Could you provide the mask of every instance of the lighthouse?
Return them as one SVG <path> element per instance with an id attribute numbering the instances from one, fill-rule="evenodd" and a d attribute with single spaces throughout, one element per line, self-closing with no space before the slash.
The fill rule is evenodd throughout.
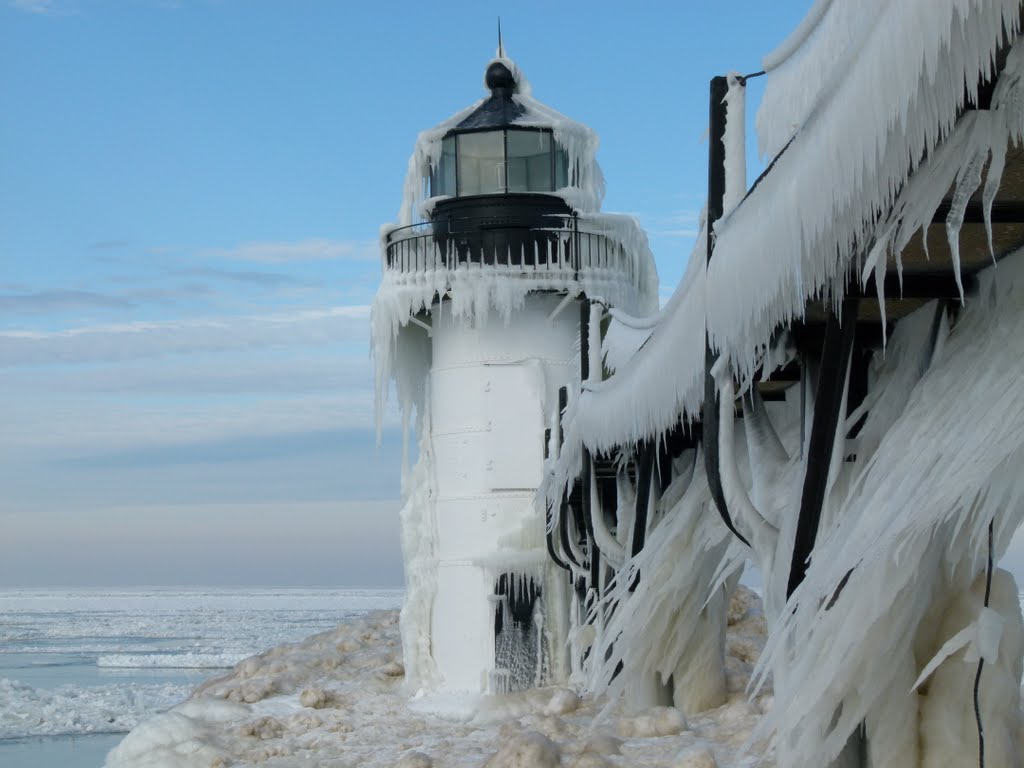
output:
<path id="1" fill-rule="evenodd" d="M 535 500 L 547 457 L 556 452 L 561 390 L 574 397 L 591 361 L 581 361 L 581 327 L 613 308 L 642 316 L 657 308 L 657 273 L 643 232 L 633 217 L 600 213 L 605 184 L 596 160 L 597 136 L 593 131 L 535 100 L 519 68 L 501 51 L 485 70 L 486 97 L 419 136 L 410 162 L 398 222 L 381 230 L 382 281 L 373 307 L 373 343 L 378 385 L 378 419 L 390 392 L 394 392 L 416 449 L 403 472 L 402 540 L 407 586 L 401 622 L 407 677 L 414 689 L 437 693 L 496 694 L 564 680 L 570 671 L 565 639 L 579 616 L 572 565 L 550 558 L 544 510 Z"/>

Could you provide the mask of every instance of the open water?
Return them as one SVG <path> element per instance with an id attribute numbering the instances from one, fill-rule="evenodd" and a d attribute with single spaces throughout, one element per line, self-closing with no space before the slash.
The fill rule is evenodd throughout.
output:
<path id="1" fill-rule="evenodd" d="M 0 590 L 0 765 L 4 768 L 100 768 L 108 751 L 137 723 L 182 701 L 205 678 L 220 674 L 242 659 L 284 642 L 300 640 L 370 610 L 399 607 L 402 590 L 330 589 L 133 588 L 129 589 L 36 589 Z"/>

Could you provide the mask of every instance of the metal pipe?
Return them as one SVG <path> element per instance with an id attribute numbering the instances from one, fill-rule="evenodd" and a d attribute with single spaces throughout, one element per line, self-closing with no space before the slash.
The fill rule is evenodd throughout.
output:
<path id="1" fill-rule="evenodd" d="M 726 106 L 724 101 L 728 91 L 728 79 L 718 75 L 710 81 L 708 182 L 706 262 L 710 263 L 714 247 L 713 224 L 722 217 L 725 189 L 725 148 L 723 140 L 726 126 Z M 745 544 L 750 545 L 746 538 L 736 529 L 727 506 L 721 481 L 719 456 L 718 411 L 719 407 L 717 385 L 711 373 L 713 354 L 705 332 L 705 390 L 702 416 L 703 428 L 705 466 L 711 494 L 721 518 L 730 531 Z"/>
<path id="2" fill-rule="evenodd" d="M 634 557 L 644 548 L 648 519 L 648 511 L 653 473 L 654 456 L 655 452 L 647 440 L 640 448 L 636 470 L 637 478 L 637 489 L 635 499 L 635 511 L 630 555 Z"/>
<path id="3" fill-rule="evenodd" d="M 557 524 L 559 538 L 563 552 L 568 560 L 578 568 L 583 568 L 582 563 L 575 555 L 569 535 L 569 510 L 567 501 L 563 491 Z M 558 397 L 559 416 L 558 421 L 557 444 L 559 448 L 559 454 L 564 443 L 564 432 L 563 419 L 565 410 L 567 406 L 567 387 L 562 386 L 559 390 Z"/>
<path id="4" fill-rule="evenodd" d="M 594 538 L 603 552 L 608 565 L 615 569 L 621 568 L 625 561 L 626 555 L 625 549 L 608 527 L 604 515 L 604 506 L 602 497 L 597 486 L 596 472 L 592 472 L 590 492 L 592 501 L 591 506 L 591 529 L 594 533 Z"/>
<path id="5" fill-rule="evenodd" d="M 548 554 L 553 562 L 558 566 L 568 571 L 571 571 L 569 564 L 562 560 L 557 553 L 555 540 L 554 538 L 555 532 L 552 525 L 551 514 L 551 510 L 548 508 L 546 518 L 546 541 Z"/>
<path id="6" fill-rule="evenodd" d="M 592 458 L 588 449 L 584 447 L 582 451 L 581 484 L 582 490 L 581 507 L 582 517 L 588 540 L 588 544 L 591 586 L 599 593 L 600 589 L 600 550 L 597 544 L 592 525 L 591 510 L 592 503 L 591 490 Z M 589 336 L 590 314 L 590 301 L 581 296 L 580 309 L 580 350 L 581 382 L 586 382 L 590 377 L 590 343 Z"/>
<path id="7" fill-rule="evenodd" d="M 841 416 L 842 404 L 855 333 L 858 299 L 847 299 L 843 302 L 841 318 L 831 311 L 828 319 L 818 376 L 810 435 L 807 446 L 806 466 L 799 514 L 787 590 L 788 599 L 806 576 L 807 562 L 813 550 L 820 523 L 837 429 Z"/>
<path id="8" fill-rule="evenodd" d="M 649 518 L 648 512 L 650 507 L 651 487 L 653 479 L 655 450 L 648 439 L 640 446 L 636 470 L 637 489 L 635 497 L 635 504 L 630 553 L 631 557 L 636 557 L 644 547 Z M 630 592 L 634 592 L 639 583 L 640 574 L 637 570 L 628 587 Z"/>
<path id="9" fill-rule="evenodd" d="M 552 561 L 558 566 L 566 570 L 571 570 L 569 565 L 560 558 L 557 552 L 557 547 L 555 539 L 555 527 L 552 520 L 552 513 L 550 507 L 546 507 L 546 516 L 545 535 L 548 553 Z M 551 453 L 551 448 L 552 430 L 549 428 L 544 431 L 544 446 L 543 453 L 545 461 L 549 460 Z"/>

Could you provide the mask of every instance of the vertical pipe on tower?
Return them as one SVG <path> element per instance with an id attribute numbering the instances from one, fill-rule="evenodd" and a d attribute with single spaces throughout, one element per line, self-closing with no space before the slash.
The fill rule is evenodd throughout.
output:
<path id="1" fill-rule="evenodd" d="M 593 501 L 591 494 L 592 457 L 589 450 L 584 446 L 582 453 L 581 484 L 582 490 L 582 517 L 588 540 L 588 547 L 590 563 L 590 582 L 596 598 L 600 596 L 600 572 L 600 553 L 592 527 L 591 508 Z M 590 318 L 590 302 L 586 297 L 581 295 L 580 308 L 580 349 L 581 383 L 590 379 L 590 342 L 589 338 Z"/>

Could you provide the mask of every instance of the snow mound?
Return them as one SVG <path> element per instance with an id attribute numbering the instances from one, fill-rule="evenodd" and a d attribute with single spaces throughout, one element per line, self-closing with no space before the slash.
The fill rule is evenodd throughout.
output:
<path id="1" fill-rule="evenodd" d="M 654 707 L 644 714 L 629 718 L 623 718 L 619 724 L 619 734 L 626 738 L 676 735 L 687 729 L 687 722 L 682 712 L 672 707 Z"/>
<path id="2" fill-rule="evenodd" d="M 703 766 L 697 759 L 703 749 L 723 768 L 772 768 L 771 756 L 739 754 L 759 717 L 760 705 L 748 705 L 743 695 L 731 695 L 727 705 L 689 717 L 671 707 L 655 707 L 639 713 L 626 711 L 620 703 L 562 688 L 546 688 L 450 703 L 446 715 L 435 702 L 410 697 L 399 663 L 401 652 L 397 611 L 370 614 L 298 643 L 283 645 L 239 663 L 230 673 L 201 684 L 187 701 L 137 727 L 107 757 L 106 768 L 201 768 L 263 765 L 283 768 L 301 765 L 372 768 L 481 768 L 565 766 L 577 768 Z M 755 596 L 737 627 L 762 615 Z"/>
<path id="3" fill-rule="evenodd" d="M 686 750 L 678 755 L 673 765 L 673 768 L 718 768 L 718 764 L 712 752 L 707 747 L 699 747 Z"/>
<path id="4" fill-rule="evenodd" d="M 527 732 L 513 738 L 505 745 L 489 760 L 485 764 L 484 768 L 559 768 L 561 764 L 561 754 L 558 746 L 542 734 L 535 732 Z"/>

